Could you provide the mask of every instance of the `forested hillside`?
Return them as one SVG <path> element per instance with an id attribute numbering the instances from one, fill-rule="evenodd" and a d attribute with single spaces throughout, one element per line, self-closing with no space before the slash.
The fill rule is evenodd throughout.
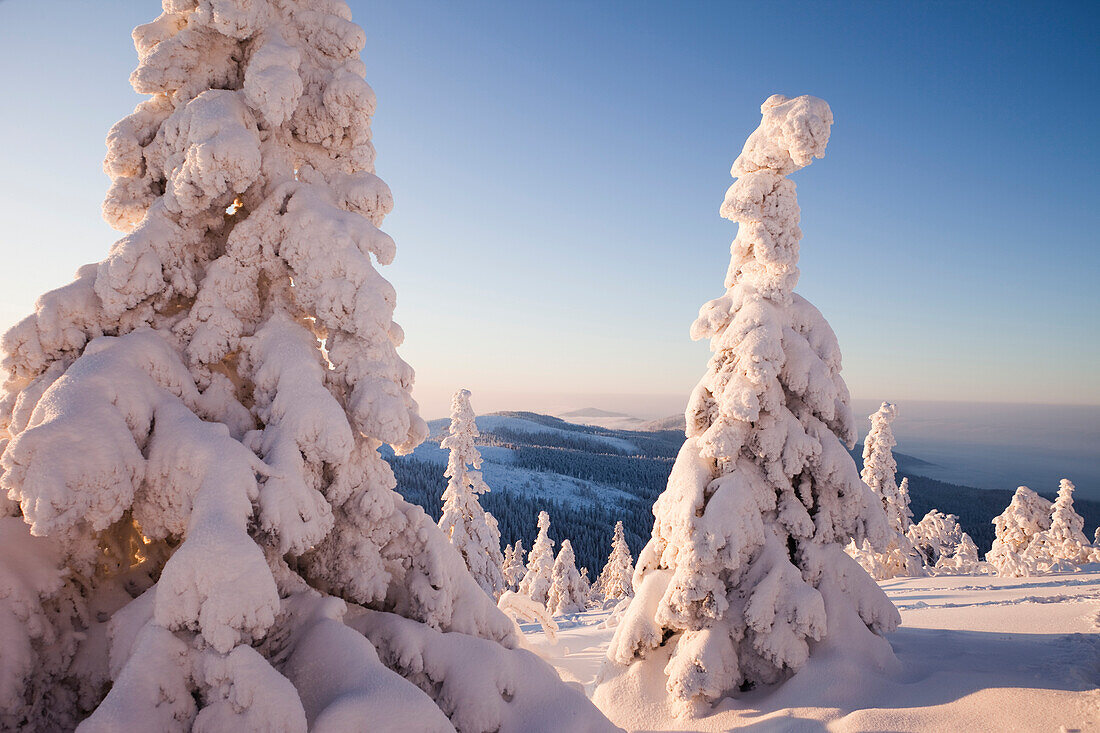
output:
<path id="1" fill-rule="evenodd" d="M 528 412 L 502 412 L 477 418 L 484 460 L 483 471 L 492 491 L 480 497 L 480 503 L 498 519 L 503 544 L 520 539 L 528 549 L 535 538 L 538 511 L 547 510 L 551 517 L 550 535 L 557 543 L 570 538 L 576 553 L 578 567 L 587 567 L 592 578 L 607 560 L 615 521 L 622 521 L 628 543 L 635 557 L 652 532 L 652 503 L 664 488 L 675 457 L 685 437 L 680 430 L 632 431 L 573 424 L 554 417 Z M 985 490 L 951 484 L 922 476 L 919 472 L 927 461 L 895 451 L 899 476 L 909 476 L 913 515 L 918 520 L 932 508 L 957 515 L 962 526 L 984 554 L 993 541 L 992 519 L 1007 507 L 1015 487 L 998 490 Z M 431 438 L 411 455 L 400 457 L 387 454 L 395 473 L 399 492 L 438 521 L 445 482 L 446 452 L 438 448 L 448 420 L 430 422 Z M 1089 536 L 1100 521 L 1100 503 L 1079 498 L 1074 505 L 1085 520 Z M 850 451 L 862 469 L 862 444 Z M 1032 487 L 1053 500 L 1053 487 Z"/>

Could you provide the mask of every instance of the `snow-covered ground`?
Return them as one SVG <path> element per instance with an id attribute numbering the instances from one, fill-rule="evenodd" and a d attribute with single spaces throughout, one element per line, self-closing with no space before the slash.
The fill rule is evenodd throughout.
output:
<path id="1" fill-rule="evenodd" d="M 1020 578 L 989 576 L 946 576 L 885 581 L 881 584 L 902 614 L 902 626 L 888 637 L 899 663 L 892 669 L 857 671 L 848 667 L 810 662 L 801 672 L 778 689 L 749 692 L 734 705 L 726 703 L 708 717 L 691 720 L 674 720 L 664 710 L 631 706 L 603 711 L 627 730 L 727 730 L 738 727 L 761 731 L 1100 731 L 1100 565 L 1083 572 Z M 601 610 L 562 619 L 555 643 L 550 643 L 536 624 L 523 626 L 528 644 L 556 666 L 563 678 L 583 684 L 590 693 L 614 629 L 602 628 L 611 611 Z"/>

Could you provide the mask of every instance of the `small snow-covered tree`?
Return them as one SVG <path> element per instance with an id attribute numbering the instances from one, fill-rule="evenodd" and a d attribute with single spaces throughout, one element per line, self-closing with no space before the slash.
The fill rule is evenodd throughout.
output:
<path id="1" fill-rule="evenodd" d="M 963 531 L 958 543 L 951 555 L 941 555 L 934 566 L 937 573 L 965 575 L 977 573 L 981 568 L 978 549 L 971 537 Z"/>
<path id="2" fill-rule="evenodd" d="M 546 511 L 540 511 L 537 522 L 538 534 L 531 550 L 528 555 L 528 562 L 526 571 L 519 584 L 519 593 L 543 605 L 547 605 L 547 595 L 550 588 L 552 575 L 555 559 L 553 551 L 554 541 L 549 538 L 550 517 Z"/>
<path id="3" fill-rule="evenodd" d="M 690 713 L 697 703 L 717 700 L 746 685 L 776 683 L 805 665 L 815 641 L 829 640 L 875 657 L 875 664 L 891 657 L 888 642 L 875 636 L 894 629 L 901 618 L 880 587 L 843 550 L 850 539 L 885 542 L 889 529 L 880 501 L 866 487 L 845 447 L 854 445 L 856 437 L 836 337 L 820 313 L 792 290 L 798 278 L 799 214 L 794 185 L 786 176 L 823 156 L 833 117 L 828 105 L 818 98 L 772 96 L 761 105 L 763 120 L 732 167 L 736 181 L 728 191 L 720 213 L 739 224 L 724 294 L 704 305 L 692 328 L 693 339 L 709 338 L 713 354 L 705 375 L 692 393 L 686 412 L 687 438 L 675 462 L 665 491 L 656 499 L 652 537 L 640 554 L 634 579 L 635 597 L 613 636 L 596 701 L 629 695 L 646 669 L 667 676 L 666 688 L 679 713 Z"/>
<path id="4" fill-rule="evenodd" d="M 986 558 L 999 575 L 1021 577 L 1029 575 L 1037 570 L 1034 556 L 1027 553 L 1028 547 L 1037 535 L 1050 528 L 1052 504 L 1025 486 L 1019 486 L 1005 512 L 993 519 L 995 527 L 995 538 Z"/>
<path id="5" fill-rule="evenodd" d="M 878 410 L 870 416 L 871 428 L 864 442 L 862 479 L 880 499 L 891 529 L 890 536 L 883 550 L 877 551 L 865 540 L 861 543 L 851 543 L 846 551 L 858 561 L 870 575 L 879 581 L 900 576 L 923 575 L 923 561 L 905 533 L 911 523 L 907 479 L 903 481 L 905 492 L 896 484 L 896 463 L 891 450 L 896 444 L 891 425 L 897 414 L 897 407 L 884 401 Z"/>
<path id="6" fill-rule="evenodd" d="M 450 431 L 441 442 L 441 447 L 450 451 L 445 475 L 449 480 L 443 495 L 443 506 L 439 526 L 463 557 L 472 575 L 484 591 L 495 598 L 505 589 L 502 568 L 504 561 L 500 548 L 500 533 L 494 518 L 482 508 L 477 496 L 490 490 L 479 471 L 482 460 L 474 441 L 479 434 L 470 400 L 471 392 L 462 388 L 453 395 Z"/>
<path id="7" fill-rule="evenodd" d="M 597 581 L 596 586 L 603 597 L 610 600 L 633 596 L 632 578 L 634 573 L 633 559 L 626 541 L 622 522 L 618 521 L 615 526 L 612 541 L 612 549 L 606 564 Z"/>
<path id="8" fill-rule="evenodd" d="M 910 505 L 911 501 L 909 490 L 909 481 L 908 477 L 904 477 L 898 487 L 897 515 L 900 522 L 900 531 L 905 534 L 912 525 L 913 512 Z"/>
<path id="9" fill-rule="evenodd" d="M 563 615 L 583 612 L 587 606 L 588 588 L 575 564 L 575 555 L 570 540 L 566 539 L 562 543 L 552 568 L 550 585 L 547 595 L 547 608 L 553 615 Z"/>
<path id="10" fill-rule="evenodd" d="M 515 590 L 526 572 L 526 567 L 524 561 L 524 550 L 521 540 L 517 539 L 516 543 L 512 546 L 507 546 L 504 560 L 503 571 L 504 580 L 509 590 Z"/>
<path id="11" fill-rule="evenodd" d="M 147 99 L 110 131 L 104 168 L 113 181 L 103 207 L 106 220 L 125 234 L 102 262 L 80 268 L 73 283 L 40 297 L 34 313 L 4 334 L 0 407 L 0 484 L 9 498 L 0 527 L 0 729 L 109 731 L 337 730 L 363 726 L 424 731 L 529 729 L 545 708 L 566 708 L 580 729 L 609 727 L 584 697 L 518 644 L 513 624 L 478 587 L 433 521 L 394 492 L 395 478 L 378 451 L 384 443 L 407 453 L 428 434 L 411 394 L 413 371 L 396 353 L 404 334 L 392 319 L 396 293 L 376 268 L 393 260 L 396 245 L 379 227 L 392 206 L 390 190 L 375 174 L 369 122 L 376 102 L 359 55 L 366 38 L 341 0 L 163 0 L 164 14 L 133 32 L 140 62 L 130 81 Z M 470 666 L 497 670 L 491 679 L 470 680 Z"/>
<path id="12" fill-rule="evenodd" d="M 962 532 L 956 515 L 942 513 L 938 510 L 932 509 L 919 522 L 911 526 L 908 533 L 908 538 L 924 560 L 924 564 L 931 568 L 937 564 L 941 557 L 951 557 L 962 540 Z"/>
<path id="13" fill-rule="evenodd" d="M 1084 519 L 1074 511 L 1073 500 L 1074 483 L 1062 478 L 1057 496 L 1052 508 L 1050 527 L 1035 535 L 1024 552 L 1028 559 L 1038 570 L 1047 571 L 1059 568 L 1071 569 L 1079 565 L 1100 560 L 1100 551 L 1090 545 L 1084 533 Z"/>

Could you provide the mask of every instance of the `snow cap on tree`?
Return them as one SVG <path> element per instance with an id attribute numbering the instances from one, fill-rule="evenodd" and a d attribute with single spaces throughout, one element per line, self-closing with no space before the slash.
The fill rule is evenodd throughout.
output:
<path id="1" fill-rule="evenodd" d="M 633 559 L 626 541 L 622 521 L 616 521 L 612 541 L 612 549 L 605 566 L 597 582 L 596 586 L 603 597 L 609 600 L 633 596 L 632 578 L 634 573 Z"/>
<path id="2" fill-rule="evenodd" d="M 490 491 L 480 471 L 482 460 L 474 441 L 479 435 L 470 401 L 470 390 L 460 389 L 453 396 L 451 421 L 448 434 L 441 442 L 441 447 L 450 451 L 445 475 L 449 480 L 442 497 L 444 502 L 439 527 L 463 557 L 473 577 L 487 594 L 495 598 L 505 589 L 502 568 L 504 561 L 500 548 L 500 534 L 495 519 L 479 505 L 478 495 Z"/>
<path id="3" fill-rule="evenodd" d="M 588 588 L 575 564 L 575 555 L 570 541 L 566 539 L 562 543 L 561 547 L 552 567 L 550 587 L 548 591 L 547 608 L 552 614 L 559 615 L 578 613 L 584 611 L 587 604 Z"/>
<path id="4" fill-rule="evenodd" d="M 820 313 L 792 290 L 798 279 L 799 214 L 794 185 L 786 176 L 823 156 L 833 118 L 828 104 L 818 98 L 772 96 L 761 105 L 762 121 L 732 166 L 735 181 L 721 206 L 722 215 L 740 224 L 722 296 L 704 305 L 690 332 L 694 339 L 709 338 L 714 356 L 687 404 L 687 434 L 664 491 L 655 503 L 653 536 L 640 554 L 634 579 L 635 596 L 611 642 L 597 699 L 625 694 L 643 666 L 667 675 L 667 691 L 681 713 L 723 697 L 740 686 L 778 682 L 805 665 L 814 642 L 859 629 L 866 642 L 858 645 L 880 661 L 890 658 L 889 644 L 874 636 L 894 629 L 901 618 L 882 590 L 842 549 L 850 539 L 884 542 L 889 529 L 880 503 L 862 481 L 848 451 L 856 437 L 836 337 Z"/>
<path id="5" fill-rule="evenodd" d="M 555 561 L 553 550 L 554 542 L 549 536 L 550 519 L 548 513 L 544 511 L 540 511 L 537 522 L 538 534 L 530 552 L 528 558 L 527 570 L 519 584 L 519 593 L 543 605 L 547 605 L 547 599 L 552 579 L 552 573 Z"/>
<path id="6" fill-rule="evenodd" d="M 1027 553 L 1028 547 L 1036 536 L 1050 528 L 1052 504 L 1025 486 L 1019 486 L 1009 505 L 1003 513 L 992 520 L 995 527 L 995 538 L 986 558 L 999 575 L 1022 577 L 1029 575 L 1037 570 L 1034 556 Z"/>
<path id="7" fill-rule="evenodd" d="M 359 55 L 366 38 L 341 0 L 164 0 L 164 14 L 133 32 L 140 62 L 130 81 L 147 99 L 109 132 L 104 168 L 112 182 L 102 209 L 108 222 L 124 234 L 102 262 L 81 267 L 74 282 L 39 298 L 34 312 L 2 337 L 4 384 L 0 404 L 0 485 L 17 504 L 0 525 L 0 728 L 110 730 L 320 730 L 346 727 L 348 720 L 396 721 L 420 731 L 462 729 L 474 710 L 483 729 L 524 728 L 525 717 L 552 706 L 572 709 L 581 727 L 607 727 L 595 709 L 534 656 L 514 650 L 515 628 L 464 570 L 462 559 L 425 514 L 396 495 L 394 475 L 377 450 L 384 444 L 407 453 L 428 434 L 411 394 L 414 372 L 397 354 L 404 333 L 392 319 L 397 295 L 376 269 L 394 260 L 395 242 L 379 228 L 393 204 L 388 186 L 376 176 L 369 124 L 376 102 Z M 501 674 L 474 700 L 465 668 L 447 660 L 480 658 Z"/>

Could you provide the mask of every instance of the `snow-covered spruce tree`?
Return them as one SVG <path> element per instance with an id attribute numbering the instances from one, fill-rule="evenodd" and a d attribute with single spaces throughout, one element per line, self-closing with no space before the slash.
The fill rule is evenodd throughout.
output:
<path id="1" fill-rule="evenodd" d="M 479 470 L 482 460 L 473 440 L 479 435 L 470 401 L 471 392 L 462 388 L 453 395 L 450 431 L 442 440 L 441 447 L 450 451 L 445 475 L 449 480 L 442 497 L 444 502 L 439 527 L 463 557 L 472 575 L 484 591 L 495 598 L 504 590 L 503 565 L 504 561 L 500 548 L 500 533 L 494 518 L 480 506 L 477 495 L 490 491 Z"/>
<path id="2" fill-rule="evenodd" d="M 522 579 L 526 572 L 526 567 L 524 561 L 524 549 L 522 545 L 522 541 L 517 539 L 516 543 L 512 546 L 507 546 L 503 567 L 503 576 L 508 590 L 515 590 Z"/>
<path id="3" fill-rule="evenodd" d="M 964 575 L 977 573 L 982 567 L 979 557 L 978 548 L 968 533 L 962 532 L 959 542 L 951 556 L 941 555 L 935 566 L 935 572 L 940 573 Z"/>
<path id="4" fill-rule="evenodd" d="M 866 540 L 858 544 L 853 541 L 846 549 L 873 578 L 881 580 L 902 576 L 910 577 L 923 574 L 923 561 L 905 534 L 911 519 L 907 486 L 904 495 L 896 482 L 896 463 L 891 450 L 896 444 L 891 425 L 897 414 L 897 406 L 884 401 L 878 410 L 870 416 L 871 428 L 864 442 L 862 479 L 880 499 L 891 528 L 890 538 L 881 552 L 874 549 Z"/>
<path id="5" fill-rule="evenodd" d="M 1084 519 L 1074 511 L 1073 500 L 1074 484 L 1066 479 L 1061 479 L 1057 496 L 1052 508 L 1050 528 L 1035 535 L 1025 552 L 1030 562 L 1039 570 L 1048 571 L 1062 568 L 1071 570 L 1076 566 L 1091 562 L 1100 561 L 1100 552 L 1091 546 L 1084 533 Z"/>
<path id="6" fill-rule="evenodd" d="M 888 643 L 876 635 L 894 629 L 901 618 L 882 590 L 842 548 L 852 539 L 885 542 L 890 531 L 880 502 L 862 481 L 846 448 L 856 439 L 837 339 L 819 311 L 792 291 L 798 278 L 799 214 L 794 185 L 786 176 L 823 156 L 833 118 L 828 105 L 818 98 L 773 96 L 762 104 L 762 121 L 733 165 L 734 182 L 720 210 L 723 216 L 739 223 L 724 295 L 704 305 L 690 332 L 695 339 L 710 338 L 714 354 L 686 409 L 687 436 L 664 491 L 655 503 L 653 535 L 640 554 L 634 578 L 635 596 L 611 642 L 596 702 L 627 694 L 645 669 L 667 676 L 667 691 L 679 713 L 690 713 L 697 703 L 717 700 L 753 684 L 778 682 L 807 663 L 813 641 L 818 652 L 845 647 L 853 654 L 867 653 L 885 665 L 893 659 Z"/>
<path id="7" fill-rule="evenodd" d="M 1028 547 L 1036 535 L 1050 528 L 1052 504 L 1025 486 L 1019 486 L 1009 505 L 1003 513 L 992 520 L 995 527 L 995 537 L 990 550 L 986 555 L 986 561 L 990 563 L 999 575 L 1018 577 L 1028 576 L 1037 570 L 1034 556 L 1027 553 Z"/>
<path id="8" fill-rule="evenodd" d="M 547 706 L 566 711 L 567 728 L 606 729 L 597 711 L 535 656 L 517 649 L 514 626 L 478 587 L 455 551 L 422 510 L 401 500 L 379 446 L 410 451 L 428 432 L 410 395 L 414 372 L 395 352 L 403 334 L 392 318 L 396 294 L 375 269 L 394 257 L 394 242 L 378 228 L 393 203 L 387 186 L 375 175 L 369 125 L 375 102 L 359 56 L 365 38 L 341 0 L 164 0 L 164 15 L 133 32 L 140 62 L 130 81 L 147 99 L 109 132 L 105 169 L 113 181 L 103 207 L 106 220 L 124 233 L 103 262 L 82 267 L 73 283 L 40 297 L 35 311 L 2 338 L 5 381 L 0 406 L 0 481 L 9 498 L 0 527 L 0 728 L 33 730 L 137 730 L 348 730 L 369 723 L 383 730 L 522 730 Z M 496 672 L 471 682 L 470 664 Z"/>
<path id="9" fill-rule="evenodd" d="M 911 499 L 909 489 L 909 481 L 908 477 L 904 477 L 898 487 L 897 517 L 900 522 L 900 531 L 905 534 L 912 525 L 913 513 L 911 507 Z"/>
<path id="10" fill-rule="evenodd" d="M 528 562 L 526 571 L 519 584 L 518 592 L 523 595 L 543 605 L 547 605 L 547 595 L 550 588 L 552 573 L 555 561 L 553 550 L 554 541 L 549 538 L 550 517 L 546 511 L 540 511 L 537 522 L 538 534 L 531 550 L 528 555 Z"/>
<path id="11" fill-rule="evenodd" d="M 612 549 L 606 564 L 597 581 L 596 587 L 601 595 L 607 600 L 620 599 L 633 595 L 632 577 L 634 573 L 633 559 L 626 541 L 622 522 L 618 521 L 615 526 L 612 541 Z"/>
<path id="12" fill-rule="evenodd" d="M 575 565 L 575 555 L 570 541 L 567 539 L 562 542 L 559 552 L 552 568 L 550 588 L 547 593 L 547 608 L 553 615 L 564 615 L 582 612 L 586 608 L 589 589 Z"/>
<path id="13" fill-rule="evenodd" d="M 930 568 L 935 566 L 942 557 L 949 557 L 953 555 L 962 539 L 962 532 L 956 515 L 943 513 L 933 508 L 919 522 L 911 526 L 908 532 L 908 539 L 920 554 L 926 566 Z"/>

